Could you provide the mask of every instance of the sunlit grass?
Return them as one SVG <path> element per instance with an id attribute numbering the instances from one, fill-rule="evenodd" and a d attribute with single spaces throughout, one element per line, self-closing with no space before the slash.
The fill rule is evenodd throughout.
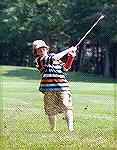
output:
<path id="1" fill-rule="evenodd" d="M 3 111 L 2 128 L 2 144 L 1 150 L 12 150 L 16 149 L 25 150 L 69 150 L 71 149 L 76 150 L 80 149 L 81 150 L 89 149 L 90 150 L 101 150 L 105 149 L 110 150 L 113 148 L 114 142 L 114 96 L 117 96 L 114 92 L 114 83 L 112 79 L 100 77 L 94 75 L 93 74 L 89 80 L 90 75 L 83 74 L 70 72 L 66 74 L 67 77 L 70 82 L 73 97 L 74 125 L 75 132 L 68 132 L 67 127 L 65 120 L 63 120 L 63 115 L 58 115 L 57 126 L 57 133 L 52 133 L 49 128 L 49 124 L 47 116 L 44 114 L 43 103 L 43 94 L 38 91 L 39 81 L 41 77 L 38 72 L 35 68 L 16 67 L 6 66 L 2 67 L 3 72 L 2 81 L 3 85 L 2 90 L 2 104 L 1 106 Z M 88 77 L 89 81 L 86 80 Z"/>

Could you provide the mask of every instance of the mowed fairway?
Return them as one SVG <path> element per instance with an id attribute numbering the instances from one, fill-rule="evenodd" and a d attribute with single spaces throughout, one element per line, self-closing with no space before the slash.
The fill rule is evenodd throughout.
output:
<path id="1" fill-rule="evenodd" d="M 43 94 L 38 91 L 39 82 L 41 78 L 39 72 L 34 68 L 30 68 L 10 66 L 1 66 L 2 74 L 2 90 L 1 94 L 2 96 L 2 100 L 1 105 L 3 118 L 2 119 L 2 136 L 1 140 L 2 142 L 0 150 L 71 150 L 110 150 L 114 147 L 114 98 L 116 96 L 117 96 L 114 92 L 114 83 L 112 79 L 106 79 L 102 77 L 98 77 L 94 75 L 70 72 L 66 74 L 68 80 L 69 80 L 73 97 L 74 119 L 74 132 L 69 132 L 65 120 L 63 119 L 63 115 L 58 115 L 57 124 L 57 132 L 53 133 L 49 128 L 49 124 L 47 116 L 44 114 L 43 103 Z"/>

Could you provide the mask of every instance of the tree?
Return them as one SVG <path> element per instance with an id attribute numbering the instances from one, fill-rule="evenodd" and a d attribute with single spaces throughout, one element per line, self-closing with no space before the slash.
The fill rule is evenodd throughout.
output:
<path id="1" fill-rule="evenodd" d="M 111 45 L 112 39 L 116 36 L 117 32 L 117 8 L 115 0 L 98 0 L 100 1 L 92 0 L 93 1 L 87 0 L 48 0 L 15 0 L 4 0 L 0 5 L 0 14 L 1 12 L 0 21 L 1 26 L 0 31 L 0 47 L 2 47 L 3 53 L 3 59 L 2 64 L 20 65 L 24 65 L 23 60 L 28 57 L 29 60 L 32 60 L 32 42 L 37 39 L 42 39 L 46 41 L 54 52 L 54 45 L 60 52 L 64 48 L 69 46 L 76 45 L 79 40 L 88 30 L 100 16 L 103 12 L 107 17 L 99 22 L 99 23 L 85 39 L 90 40 L 95 50 L 95 43 L 99 43 L 97 46 L 97 54 L 101 46 L 101 51 L 104 58 L 103 53 L 106 53 L 109 59 L 111 58 L 113 51 L 111 51 Z M 84 46 L 86 44 L 84 40 L 80 46 L 79 51 L 76 62 L 81 60 L 81 56 L 82 57 L 85 50 Z M 99 69 L 101 67 L 103 63 L 97 61 Z M 108 68 L 111 62 L 110 62 L 105 66 Z M 91 62 L 93 59 L 95 63 L 95 60 L 92 56 Z M 30 61 L 30 65 L 32 65 L 32 61 Z M 76 69 L 80 69 L 78 65 Z"/>

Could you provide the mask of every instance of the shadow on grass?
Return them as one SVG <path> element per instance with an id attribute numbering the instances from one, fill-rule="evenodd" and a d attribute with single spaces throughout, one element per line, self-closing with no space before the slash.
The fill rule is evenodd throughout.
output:
<path id="1" fill-rule="evenodd" d="M 4 67 L 3 71 L 4 70 L 2 75 L 5 77 L 14 77 L 26 80 L 39 80 L 41 79 L 41 75 L 36 68 L 24 67 L 4 66 Z M 117 79 L 116 82 L 114 79 L 110 78 L 106 78 L 102 76 L 97 76 L 99 75 L 89 73 L 73 72 L 69 72 L 65 73 L 65 75 L 68 81 L 73 82 L 88 82 L 103 83 L 117 83 Z"/>
<path id="2" fill-rule="evenodd" d="M 18 67 L 14 66 L 16 67 L 12 66 L 4 66 L 3 73 L 2 75 L 5 77 L 13 77 L 22 79 L 27 80 L 40 80 L 41 79 L 41 75 L 36 68 L 24 67 Z"/>

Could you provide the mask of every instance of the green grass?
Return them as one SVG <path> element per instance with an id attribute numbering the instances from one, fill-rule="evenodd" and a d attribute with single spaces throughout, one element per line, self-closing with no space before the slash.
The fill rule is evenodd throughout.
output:
<path id="1" fill-rule="evenodd" d="M 40 74 L 38 72 L 35 68 L 30 68 L 10 66 L 1 66 L 2 74 L 1 73 L 2 89 L 1 95 L 2 99 L 1 105 L 2 109 L 2 122 L 1 127 L 2 131 L 1 138 L 1 150 L 71 150 L 110 150 L 114 148 L 115 144 L 115 135 L 114 124 L 115 118 L 114 113 L 114 101 L 117 96 L 115 92 L 115 84 L 113 80 L 108 78 L 100 77 L 93 74 L 84 74 L 79 72 L 77 73 L 70 72 L 66 74 L 67 79 L 69 80 L 72 91 L 73 97 L 74 119 L 74 132 L 68 132 L 66 122 L 62 119 L 63 117 L 62 115 L 58 115 L 57 126 L 57 133 L 52 133 L 49 128 L 48 117 L 44 114 L 43 103 L 43 94 L 38 91 L 39 82 L 41 78 Z M 88 105 L 87 109 L 84 108 Z"/>

